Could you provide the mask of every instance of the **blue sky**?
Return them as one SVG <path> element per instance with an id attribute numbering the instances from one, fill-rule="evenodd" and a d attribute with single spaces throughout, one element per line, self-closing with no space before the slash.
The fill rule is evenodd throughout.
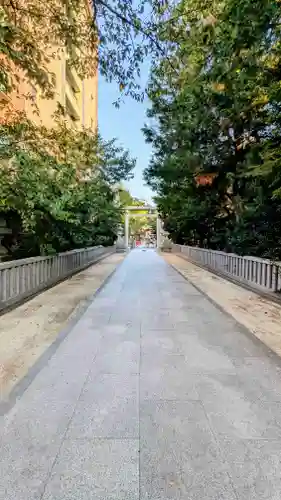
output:
<path id="1" fill-rule="evenodd" d="M 142 176 L 143 169 L 148 165 L 151 152 L 151 146 L 146 144 L 141 129 L 146 119 L 146 114 L 147 102 L 139 103 L 128 97 L 123 105 L 117 110 L 112 103 L 117 99 L 119 92 L 116 84 L 108 84 L 100 75 L 99 80 L 99 114 L 98 118 L 99 124 L 99 130 L 103 138 L 108 139 L 116 138 L 121 145 L 130 150 L 131 155 L 137 159 L 137 163 L 134 174 L 134 179 L 126 184 L 133 196 L 150 201 L 152 196 L 151 190 L 145 185 Z"/>

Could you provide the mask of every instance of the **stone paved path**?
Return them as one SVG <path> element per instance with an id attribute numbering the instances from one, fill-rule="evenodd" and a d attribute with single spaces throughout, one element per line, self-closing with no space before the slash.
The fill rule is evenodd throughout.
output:
<path id="1" fill-rule="evenodd" d="M 65 329 L 71 320 L 76 318 L 80 311 L 85 310 L 93 295 L 124 258 L 123 254 L 117 253 L 109 256 L 83 270 L 57 285 L 43 292 L 14 309 L 0 316 L 0 404 L 17 384 L 26 374 L 46 349 L 58 339 L 58 334 Z"/>
<path id="2" fill-rule="evenodd" d="M 5 500 L 281 500 L 281 376 L 279 359 L 213 305 L 153 251 L 142 252 L 137 250 L 130 254 L 48 362 L 34 379 L 13 408 L 0 421 L 0 498 Z"/>

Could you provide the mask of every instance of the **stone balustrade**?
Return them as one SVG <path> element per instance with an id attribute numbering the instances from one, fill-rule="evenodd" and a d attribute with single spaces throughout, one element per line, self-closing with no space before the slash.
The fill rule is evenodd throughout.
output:
<path id="1" fill-rule="evenodd" d="M 0 264 L 0 311 L 29 297 L 59 282 L 78 271 L 101 259 L 105 256 L 115 252 L 115 247 L 107 247 L 97 246 L 88 248 L 74 250 L 50 256 L 30 258 L 5 262 Z"/>
<path id="2" fill-rule="evenodd" d="M 265 291 L 274 292 L 281 292 L 281 266 L 280 262 L 274 262 L 269 260 L 251 256 L 240 256 L 236 254 L 190 246 L 180 245 L 172 245 L 172 251 L 182 256 L 195 263 L 217 272 L 227 277 L 231 277 L 237 281 L 259 288 Z"/>

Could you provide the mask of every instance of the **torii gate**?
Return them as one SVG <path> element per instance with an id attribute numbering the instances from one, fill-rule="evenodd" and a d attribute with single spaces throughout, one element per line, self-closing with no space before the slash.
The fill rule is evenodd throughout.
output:
<path id="1" fill-rule="evenodd" d="M 132 215 L 132 212 L 142 211 L 148 212 L 147 215 L 157 217 L 156 224 L 157 249 L 161 246 L 162 223 L 162 222 L 158 215 L 157 208 L 147 205 L 142 206 L 127 206 L 124 208 L 125 216 L 124 234 L 125 236 L 125 248 L 128 248 L 129 244 L 129 223 L 130 215 Z M 142 217 L 145 215 L 142 213 L 140 214 L 134 214 L 134 217 Z"/>

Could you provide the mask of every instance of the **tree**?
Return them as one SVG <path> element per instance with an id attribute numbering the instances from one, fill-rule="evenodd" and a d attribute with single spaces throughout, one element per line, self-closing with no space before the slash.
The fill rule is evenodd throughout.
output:
<path id="1" fill-rule="evenodd" d="M 149 93 L 152 105 L 148 117 L 153 119 L 153 125 L 145 127 L 144 131 L 147 139 L 154 147 L 154 156 L 145 174 L 145 178 L 158 193 L 158 205 L 174 240 L 217 248 L 280 258 L 280 225 L 276 224 L 274 229 L 269 227 L 273 213 L 279 213 L 281 185 L 280 168 L 280 70 L 281 66 L 280 49 L 280 12 L 278 2 L 273 0 L 251 2 L 250 0 L 227 0 L 223 2 L 190 0 L 179 2 L 175 9 L 181 15 L 173 31 L 170 22 L 162 37 L 169 47 L 169 57 L 160 57 L 154 63 L 151 74 Z M 204 186 L 197 183 L 198 174 L 213 174 L 213 184 Z M 266 248 L 267 237 L 271 247 Z"/>
<path id="2" fill-rule="evenodd" d="M 44 254 L 100 244 L 114 244 L 121 219 L 122 213 L 115 200 L 114 186 L 116 181 L 129 178 L 136 162 L 112 141 L 106 142 L 89 131 L 75 131 L 63 123 L 58 123 L 57 127 L 51 130 L 41 127 L 36 127 L 30 122 L 20 122 L 9 127 L 2 127 L 2 143 L 0 147 L 0 157 L 2 165 L 0 183 L 0 210 L 13 230 L 14 240 L 10 253 L 15 256 Z"/>
<path id="3" fill-rule="evenodd" d="M 121 213 L 116 206 L 113 185 L 130 176 L 134 163 L 127 151 L 123 151 L 114 141 L 106 142 L 87 131 L 72 132 L 62 123 L 53 130 L 36 127 L 22 114 L 8 112 L 8 118 L 1 121 L 1 186 L 0 209 L 13 229 L 13 236 L 10 242 L 5 242 L 13 255 L 30 253 L 34 254 L 51 252 L 114 239 Z M 156 39 L 152 33 L 161 2 L 142 0 L 137 4 L 115 0 L 109 1 L 93 0 L 88 8 L 87 0 L 50 0 L 44 3 L 37 0 L 2 0 L 0 10 L 0 90 L 5 93 L 17 89 L 18 82 L 24 77 L 41 90 L 44 97 L 52 97 L 54 92 L 54 78 L 49 69 L 50 59 L 60 57 L 62 52 L 67 52 L 68 62 L 76 68 L 82 79 L 96 72 L 98 61 L 101 71 L 109 81 L 115 78 L 122 94 L 129 94 L 138 99 L 142 99 L 142 92 L 135 79 L 140 73 L 140 65 L 149 51 L 158 50 Z M 146 21 L 147 8 L 151 10 L 152 16 Z"/>
<path id="4" fill-rule="evenodd" d="M 106 142 L 87 131 L 71 132 L 63 122 L 52 130 L 36 127 L 22 114 L 8 112 L 8 118 L 1 121 L 1 186 L 0 209 L 13 229 L 13 236 L 10 242 L 5 242 L 13 255 L 27 253 L 37 254 L 61 250 L 108 240 L 113 241 L 120 221 L 121 213 L 116 205 L 113 185 L 130 176 L 134 163 L 128 152 L 123 150 L 113 141 Z M 140 19 L 145 12 L 146 5 L 154 9 L 158 7 L 149 1 L 142 1 L 134 7 L 132 2 L 92 0 L 88 9 L 87 0 L 50 0 L 44 3 L 37 0 L 3 0 L 0 9 L 0 90 L 6 93 L 17 88 L 18 82 L 24 77 L 39 88 L 46 98 L 54 95 L 54 79 L 49 69 L 50 59 L 60 57 L 62 52 L 67 52 L 68 62 L 76 68 L 82 79 L 96 72 L 98 61 L 102 72 L 108 80 L 115 79 L 124 93 L 141 99 L 141 92 L 135 80 L 142 60 L 155 43 L 150 31 L 152 24 Z"/>

